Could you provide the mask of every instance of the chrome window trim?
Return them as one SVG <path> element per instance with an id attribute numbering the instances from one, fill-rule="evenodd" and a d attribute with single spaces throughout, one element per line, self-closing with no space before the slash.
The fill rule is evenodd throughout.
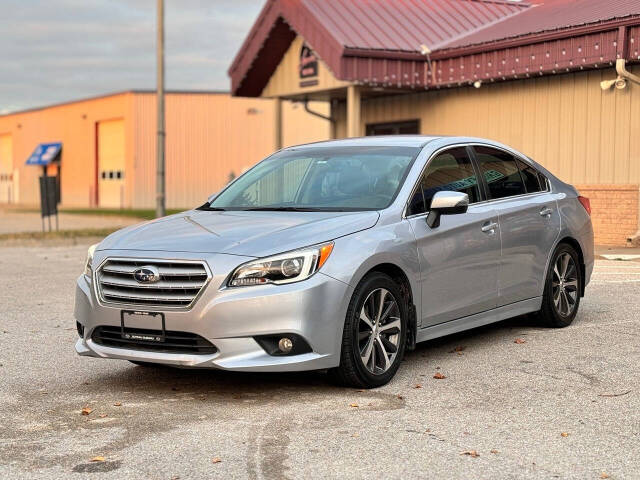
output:
<path id="1" fill-rule="evenodd" d="M 429 211 L 408 216 L 406 215 L 409 203 L 413 197 L 429 164 L 434 157 L 443 151 L 452 148 L 461 147 L 468 147 L 481 146 L 493 148 L 509 154 L 524 162 L 545 178 L 546 184 L 546 189 L 541 191 L 528 193 L 495 199 L 489 199 L 471 203 L 470 202 L 469 207 L 477 205 L 484 205 L 490 203 L 509 200 L 517 198 L 528 197 L 542 194 L 551 193 L 550 183 L 546 175 L 538 170 L 529 158 L 515 153 L 504 148 L 487 143 L 477 142 L 469 143 L 457 143 L 448 145 L 440 148 L 433 153 L 426 161 L 410 194 L 405 203 L 402 214 L 402 219 L 410 219 L 428 215 Z"/>
<path id="2" fill-rule="evenodd" d="M 205 260 L 200 260 L 156 258 L 124 257 L 119 256 L 104 258 L 97 268 L 93 269 L 91 279 L 92 279 L 94 295 L 99 306 L 104 307 L 122 309 L 133 309 L 139 311 L 190 311 L 207 288 L 213 277 L 212 272 L 208 264 Z M 103 300 L 99 286 L 98 273 L 107 261 L 128 261 L 156 263 L 182 263 L 202 265 L 207 273 L 207 279 L 202 286 L 200 290 L 189 305 L 181 306 L 147 305 L 108 302 Z"/>

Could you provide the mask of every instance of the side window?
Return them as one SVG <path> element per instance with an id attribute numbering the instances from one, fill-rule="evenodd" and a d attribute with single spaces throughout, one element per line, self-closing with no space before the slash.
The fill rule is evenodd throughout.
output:
<path id="1" fill-rule="evenodd" d="M 433 196 L 439 191 L 456 191 L 468 194 L 470 203 L 480 202 L 480 193 L 477 178 L 471 162 L 464 147 L 459 147 L 440 153 L 430 161 L 417 189 L 409 204 L 408 214 L 413 215 L 423 213 L 429 210 Z"/>
<path id="2" fill-rule="evenodd" d="M 527 164 L 519 159 L 516 159 L 519 168 L 524 182 L 527 193 L 532 193 L 539 192 L 545 189 L 545 188 L 541 186 L 539 173 L 531 166 Z"/>
<path id="3" fill-rule="evenodd" d="M 481 147 L 474 147 L 479 166 L 488 186 L 490 198 L 496 199 L 519 195 L 526 193 L 524 184 L 514 157 L 509 153 L 489 147 Z"/>

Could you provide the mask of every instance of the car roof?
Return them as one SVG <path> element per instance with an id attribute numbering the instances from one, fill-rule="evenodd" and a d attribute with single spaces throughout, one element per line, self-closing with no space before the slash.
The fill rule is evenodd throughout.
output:
<path id="1" fill-rule="evenodd" d="M 355 146 L 397 146 L 422 147 L 431 141 L 444 137 L 438 136 L 414 135 L 388 135 L 386 136 L 372 136 L 322 141 L 293 146 L 285 148 L 285 150 L 313 147 L 332 147 Z"/>
<path id="2" fill-rule="evenodd" d="M 443 140 L 440 145 L 464 143 L 480 143 L 513 150 L 508 146 L 494 140 L 484 138 L 465 136 L 425 135 L 387 135 L 385 136 L 371 136 L 330 140 L 316 142 L 286 147 L 282 150 L 302 149 L 304 148 L 327 147 L 360 146 L 394 146 L 417 147 L 421 148 L 430 143 L 437 140 Z"/>

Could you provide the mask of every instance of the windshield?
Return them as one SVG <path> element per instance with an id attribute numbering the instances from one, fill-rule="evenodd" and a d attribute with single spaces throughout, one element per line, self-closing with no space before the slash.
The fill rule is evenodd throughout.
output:
<path id="1" fill-rule="evenodd" d="M 281 151 L 261 162 L 223 190 L 205 209 L 240 210 L 322 210 L 326 211 L 375 210 L 388 207 L 394 199 L 413 161 L 421 148 L 392 146 L 360 147 L 311 147 Z"/>

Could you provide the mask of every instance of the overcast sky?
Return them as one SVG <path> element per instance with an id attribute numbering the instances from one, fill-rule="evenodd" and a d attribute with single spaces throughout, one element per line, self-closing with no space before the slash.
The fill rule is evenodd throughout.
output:
<path id="1" fill-rule="evenodd" d="M 127 89 L 155 89 L 155 41 L 156 21 L 155 0 L 0 0 L 0 113 Z M 229 90 L 227 69 L 266 0 L 165 0 L 166 89 L 183 89 Z"/>

